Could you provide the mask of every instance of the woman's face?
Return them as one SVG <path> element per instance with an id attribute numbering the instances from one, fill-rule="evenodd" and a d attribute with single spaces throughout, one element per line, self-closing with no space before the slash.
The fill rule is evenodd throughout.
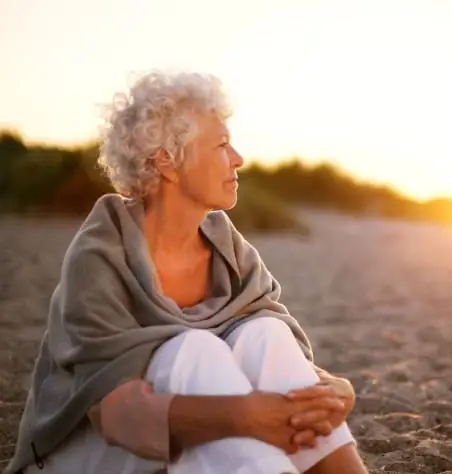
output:
<path id="1" fill-rule="evenodd" d="M 238 184 L 237 177 L 237 171 L 243 164 L 243 159 L 235 150 L 230 143 L 229 132 L 225 124 L 212 113 L 199 118 L 199 132 L 196 138 L 187 146 L 191 151 L 180 170 L 179 177 L 180 190 L 183 195 L 207 210 L 229 209 L 236 204 Z"/>

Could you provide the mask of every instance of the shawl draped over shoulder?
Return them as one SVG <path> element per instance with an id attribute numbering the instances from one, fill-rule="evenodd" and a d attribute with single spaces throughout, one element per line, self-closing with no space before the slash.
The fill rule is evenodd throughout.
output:
<path id="1" fill-rule="evenodd" d="M 36 456 L 44 457 L 69 436 L 86 417 L 88 410 L 110 392 L 123 383 L 143 376 L 153 352 L 164 342 L 188 329 L 204 329 L 223 338 L 246 319 L 269 316 L 281 319 L 288 324 L 308 359 L 312 361 L 313 357 L 309 341 L 298 323 L 280 301 L 280 286 L 264 264 L 257 251 L 235 228 L 225 212 L 219 211 L 209 213 L 199 228 L 223 263 L 214 267 L 213 281 L 220 282 L 219 289 L 209 298 L 193 307 L 182 309 L 157 291 L 152 264 L 142 229 L 144 209 L 141 201 L 126 199 L 116 194 L 106 194 L 97 201 L 70 244 L 63 260 L 60 279 L 51 299 L 48 321 L 34 369 L 31 387 L 20 426 L 16 452 L 7 472 L 16 472 L 35 460 Z"/>

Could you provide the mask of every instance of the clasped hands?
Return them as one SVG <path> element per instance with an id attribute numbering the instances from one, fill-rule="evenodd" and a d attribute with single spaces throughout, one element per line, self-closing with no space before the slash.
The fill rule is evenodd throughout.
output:
<path id="1" fill-rule="evenodd" d="M 355 402 L 355 393 L 352 385 L 347 379 L 330 376 L 328 379 L 323 379 L 316 385 L 312 387 L 304 389 L 291 391 L 287 395 L 288 400 L 298 401 L 305 400 L 313 407 L 302 413 L 298 413 L 290 417 L 290 423 L 297 431 L 293 438 L 293 443 L 299 446 L 306 445 L 314 448 L 316 441 L 315 437 L 318 435 L 329 435 L 333 429 L 337 427 L 344 422 L 354 406 Z"/>
<path id="2" fill-rule="evenodd" d="M 284 395 L 279 395 L 255 391 L 251 398 L 255 398 L 250 405 L 253 426 L 255 430 L 252 435 L 256 438 L 279 447 L 289 454 L 293 454 L 303 447 L 316 447 L 316 437 L 329 435 L 333 429 L 343 423 L 355 405 L 355 394 L 352 384 L 346 379 L 328 375 L 313 386 L 301 389 L 293 390 Z"/>

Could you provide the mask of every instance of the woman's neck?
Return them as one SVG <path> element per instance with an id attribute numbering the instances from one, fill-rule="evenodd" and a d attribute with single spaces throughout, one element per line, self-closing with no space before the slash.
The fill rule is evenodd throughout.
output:
<path id="1" fill-rule="evenodd" d="M 145 235 L 151 254 L 183 254 L 201 249 L 202 241 L 199 234 L 199 227 L 208 212 L 188 203 L 178 202 L 168 199 L 154 199 L 147 203 L 145 215 L 144 230 Z"/>

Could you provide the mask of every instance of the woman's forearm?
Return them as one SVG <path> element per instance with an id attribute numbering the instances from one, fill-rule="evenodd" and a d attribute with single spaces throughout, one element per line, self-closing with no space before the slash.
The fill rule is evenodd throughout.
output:
<path id="1" fill-rule="evenodd" d="M 88 414 L 91 423 L 103 436 L 109 444 L 120 446 L 137 455 L 149 459 L 170 460 L 177 456 L 182 449 L 215 440 L 236 436 L 247 436 L 244 421 L 246 395 L 218 396 L 204 396 L 157 394 L 152 392 L 152 386 L 141 380 L 135 380 L 123 384 L 110 393 L 98 404 L 92 407 Z"/>
<path id="2" fill-rule="evenodd" d="M 247 395 L 211 396 L 201 396 L 175 395 L 171 402 L 169 412 L 169 424 L 171 448 L 171 456 L 177 455 L 183 449 L 204 443 L 229 437 L 247 436 L 246 424 L 242 423 L 245 403 Z"/>

